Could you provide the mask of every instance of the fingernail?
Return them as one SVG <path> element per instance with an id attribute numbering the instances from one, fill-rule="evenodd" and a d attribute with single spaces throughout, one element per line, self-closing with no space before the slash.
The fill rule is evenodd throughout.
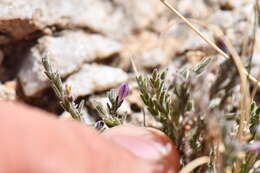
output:
<path id="1" fill-rule="evenodd" d="M 176 148 L 171 141 L 166 135 L 159 131 L 151 128 L 146 128 L 130 126 L 119 126 L 112 128 L 107 131 L 103 133 L 104 136 L 112 140 L 125 148 L 136 156 L 142 159 L 149 161 L 159 161 L 164 163 L 162 164 L 167 164 L 174 165 L 174 169 L 177 170 L 179 166 L 179 157 Z"/>

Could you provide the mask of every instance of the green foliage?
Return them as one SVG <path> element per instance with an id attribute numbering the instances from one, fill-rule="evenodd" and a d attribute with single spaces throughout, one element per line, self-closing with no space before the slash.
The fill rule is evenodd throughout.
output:
<path id="1" fill-rule="evenodd" d="M 66 85 L 64 86 L 62 82 L 61 78 L 58 72 L 53 72 L 52 68 L 49 62 L 47 57 L 43 57 L 42 59 L 42 63 L 45 70 L 45 72 L 44 72 L 50 81 L 51 86 L 59 100 L 59 102 L 63 109 L 69 113 L 72 117 L 74 119 L 84 122 L 84 116 L 83 111 L 85 103 L 83 100 L 78 104 L 75 103 L 73 97 L 71 93 L 71 86 Z M 125 120 L 126 116 L 117 114 L 119 113 L 116 112 L 123 102 L 124 98 L 128 95 L 129 89 L 127 84 L 124 84 L 120 86 L 118 94 L 113 88 L 112 90 L 108 92 L 107 96 L 109 99 L 109 103 L 107 103 L 107 105 L 106 109 L 99 103 L 96 104 L 96 110 L 97 110 L 102 121 L 95 123 L 94 127 L 95 127 L 101 131 L 107 127 L 111 127 L 116 126 L 122 124 Z"/>
<path id="2" fill-rule="evenodd" d="M 160 72 L 155 69 L 151 75 L 146 77 L 142 75 L 135 76 L 138 84 L 140 92 L 140 96 L 147 109 L 163 126 L 161 130 L 167 134 L 176 144 L 181 155 L 181 163 L 184 165 L 195 158 L 208 154 L 214 156 L 216 153 L 215 147 L 208 147 L 215 143 L 207 140 L 207 125 L 205 119 L 206 115 L 199 113 L 194 114 L 193 101 L 190 97 L 191 95 L 191 81 L 195 78 L 201 75 L 207 65 L 210 61 L 210 58 L 205 58 L 192 69 L 184 68 L 178 71 L 173 77 L 171 81 L 167 80 L 167 71 Z M 255 171 L 254 165 L 260 158 L 259 154 L 249 150 L 249 143 L 259 140 L 259 135 L 257 131 L 259 124 L 260 108 L 254 101 L 251 105 L 251 110 L 249 122 L 249 130 L 251 135 L 245 144 L 241 144 L 234 136 L 230 135 L 233 127 L 237 122 L 237 113 L 228 113 L 215 119 L 219 121 L 218 126 L 220 134 L 219 141 L 223 141 L 219 145 L 223 145 L 225 151 L 221 154 L 222 170 L 228 167 L 230 168 L 234 167 L 234 162 L 241 157 L 241 153 L 243 153 L 242 163 L 240 173 L 247 173 Z M 96 109 L 101 119 L 93 126 L 100 131 L 103 131 L 110 127 L 121 125 L 125 122 L 126 115 L 121 115 L 118 111 L 129 91 L 128 84 L 122 84 L 117 91 L 113 89 L 107 92 L 108 102 L 105 106 L 100 103 L 96 103 Z M 83 113 L 84 105 L 84 101 L 81 101 L 80 104 L 76 104 L 71 93 L 71 86 L 63 85 L 61 78 L 58 72 L 54 72 L 47 58 L 45 56 L 42 60 L 46 76 L 49 78 L 51 86 L 59 100 L 60 104 L 65 111 L 69 112 L 74 119 L 84 122 L 84 117 Z M 207 166 L 198 168 L 195 172 L 201 172 Z M 216 163 L 212 161 L 210 164 L 212 169 Z M 188 148 L 189 152 L 186 151 Z M 213 110 L 213 108 L 208 110 Z"/>
<path id="3" fill-rule="evenodd" d="M 256 104 L 254 101 L 251 105 L 250 121 L 250 128 L 249 126 L 250 132 L 251 134 L 253 139 L 255 138 L 257 129 L 257 125 L 259 124 L 260 114 L 260 107 L 256 105 Z"/>
<path id="4" fill-rule="evenodd" d="M 111 127 L 119 125 L 124 123 L 125 119 L 126 119 L 126 115 L 121 115 L 118 113 L 118 109 L 121 105 L 126 97 L 127 97 L 129 90 L 128 84 L 122 84 L 117 92 L 113 89 L 108 92 L 107 94 L 108 100 L 109 98 L 109 103 L 106 104 L 106 109 L 99 103 L 96 104 L 96 109 L 99 113 L 99 115 L 107 126 Z"/>
<path id="5" fill-rule="evenodd" d="M 109 91 L 107 95 L 109 99 L 109 103 L 107 103 L 105 109 L 104 106 L 100 103 L 96 103 L 96 110 L 98 111 L 99 115 L 104 122 L 110 127 L 118 126 L 119 125 L 123 124 L 123 120 L 124 121 L 121 116 L 117 113 L 118 108 L 116 104 L 116 97 L 115 90 L 111 89 L 113 90 Z"/>
<path id="6" fill-rule="evenodd" d="M 191 73 L 197 76 L 201 73 L 203 68 L 208 64 L 210 60 L 209 58 L 204 58 L 194 69 L 187 69 L 185 68 L 179 71 L 174 77 L 173 81 L 170 83 L 167 82 L 166 77 L 167 73 L 166 71 L 160 72 L 155 69 L 150 77 L 145 77 L 142 75 L 137 76 L 136 79 L 141 93 L 140 96 L 142 100 L 151 114 L 159 121 L 163 124 L 163 131 L 170 137 L 175 141 L 179 139 L 181 134 L 180 129 L 182 129 L 182 123 L 183 117 L 185 117 L 185 113 L 192 110 L 192 103 L 190 100 L 190 87 Z"/>
<path id="7" fill-rule="evenodd" d="M 85 102 L 82 100 L 79 105 L 74 102 L 74 99 L 71 93 L 71 86 L 66 85 L 64 86 L 62 82 L 61 78 L 58 72 L 54 72 L 49 62 L 47 57 L 43 57 L 42 60 L 43 66 L 45 70 L 45 73 L 49 80 L 50 80 L 50 84 L 55 93 L 59 100 L 59 102 L 62 108 L 70 114 L 74 119 L 84 122 L 83 112 L 84 104 Z"/>

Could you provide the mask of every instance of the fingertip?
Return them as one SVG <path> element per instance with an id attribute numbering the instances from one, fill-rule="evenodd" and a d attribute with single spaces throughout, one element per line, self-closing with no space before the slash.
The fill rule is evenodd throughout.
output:
<path id="1" fill-rule="evenodd" d="M 131 152 L 136 156 L 153 164 L 156 170 L 161 173 L 170 171 L 178 172 L 179 168 L 179 156 L 176 147 L 169 138 L 165 134 L 158 130 L 153 128 L 148 128 L 131 126 L 127 125 L 128 126 L 118 126 L 105 131 L 102 135 L 108 138 L 122 146 L 126 149 Z"/>

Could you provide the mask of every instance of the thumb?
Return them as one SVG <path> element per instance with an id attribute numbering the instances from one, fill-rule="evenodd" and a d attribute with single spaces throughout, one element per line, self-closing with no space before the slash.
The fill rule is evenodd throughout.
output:
<path id="1" fill-rule="evenodd" d="M 120 172 L 128 173 L 141 172 L 143 173 L 148 172 L 154 173 L 177 172 L 178 166 L 178 159 L 175 148 L 171 144 L 170 140 L 161 133 L 155 130 L 128 126 L 121 126 L 113 128 L 101 135 L 92 129 L 80 123 L 73 121 L 62 121 L 55 118 L 52 115 L 45 112 L 15 103 L 6 103 L 0 101 L 0 138 L 1 142 L 0 153 L 0 172 L 32 172 L 49 173 L 53 172 L 74 173 L 93 172 L 97 173 L 102 172 L 111 172 L 115 173 Z"/>
<path id="2" fill-rule="evenodd" d="M 105 131 L 102 135 L 120 145 L 124 148 L 132 153 L 136 156 L 148 162 L 153 165 L 155 172 L 165 173 L 168 172 L 173 172 L 177 173 L 179 169 L 179 156 L 176 147 L 172 143 L 170 139 L 164 134 L 158 130 L 151 128 L 138 127 L 132 126 L 118 126 Z"/>

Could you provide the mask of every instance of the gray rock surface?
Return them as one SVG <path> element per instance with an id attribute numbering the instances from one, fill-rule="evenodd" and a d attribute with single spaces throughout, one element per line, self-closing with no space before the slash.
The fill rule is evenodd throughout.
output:
<path id="1" fill-rule="evenodd" d="M 210 14 L 211 10 L 205 3 L 204 0 L 191 0 L 193 1 L 187 0 L 182 0 L 178 2 L 176 6 L 177 8 L 183 15 L 188 16 L 194 18 L 203 18 L 207 17 Z"/>
<path id="2" fill-rule="evenodd" d="M 124 41 L 125 45 L 124 49 L 120 52 L 121 57 L 125 59 L 132 57 L 135 63 L 136 63 L 137 69 L 150 68 L 150 69 L 156 67 L 163 66 L 170 62 L 171 59 L 174 53 L 175 48 L 177 43 L 176 40 L 170 37 L 159 36 L 151 32 L 142 32 L 138 34 L 133 36 L 126 37 Z"/>
<path id="3" fill-rule="evenodd" d="M 82 96 L 84 96 L 92 93 L 104 91 L 115 87 L 124 82 L 126 82 L 127 78 L 127 73 L 120 69 L 111 67 L 109 66 L 93 64 L 92 65 L 86 64 L 81 68 L 81 70 L 75 74 L 70 76 L 66 81 L 65 83 L 72 86 L 72 92 L 75 97 Z"/>
<path id="4" fill-rule="evenodd" d="M 162 6 L 158 0 L 152 0 L 148 3 L 145 1 L 136 0 L 127 2 L 118 0 L 115 2 L 104 0 L 48 0 L 21 0 L 17 1 L 9 0 L 2 0 L 0 3 L 0 30 L 2 33 L 0 36 L 0 44 L 4 44 L 14 40 L 25 38 L 35 31 L 42 30 L 49 26 L 57 26 L 65 28 L 72 27 L 85 28 L 108 35 L 114 38 L 119 38 L 129 33 L 134 29 L 147 26 L 161 11 Z"/>
<path id="5" fill-rule="evenodd" d="M 127 2 L 127 4 L 125 0 L 114 0 L 114 1 L 119 7 L 123 9 L 125 17 L 125 19 L 128 19 L 131 23 L 132 27 L 135 29 L 142 29 L 147 26 L 158 17 L 158 15 L 162 13 L 164 8 L 164 6 L 160 1 L 156 0 L 149 0 L 149 2 L 140 0 L 132 0 Z"/>
<path id="6" fill-rule="evenodd" d="M 19 73 L 19 78 L 23 89 L 26 96 L 33 96 L 38 92 L 43 89 L 48 85 L 46 76 L 43 73 L 43 67 L 41 62 L 41 58 L 47 54 L 54 69 L 55 69 L 64 77 L 79 69 L 82 64 L 86 62 L 91 62 L 98 59 L 102 59 L 110 56 L 116 53 L 121 50 L 122 46 L 120 43 L 100 35 L 94 34 L 87 34 L 83 32 L 77 31 L 73 32 L 69 31 L 67 32 L 63 32 L 61 36 L 58 37 L 46 36 L 39 39 L 38 44 L 32 48 L 28 56 L 24 62 L 22 67 Z"/>
<path id="7" fill-rule="evenodd" d="M 118 31 L 118 25 L 123 23 L 123 15 L 122 11 L 114 9 L 109 1 L 97 0 L 83 0 L 85 1 L 77 0 L 32 0 L 21 0 L 17 1 L 9 0 L 0 1 L 0 15 L 1 13 L 0 22 L 0 31 L 4 30 L 7 34 L 16 39 L 20 39 L 31 33 L 36 30 L 40 30 L 47 26 L 54 25 L 58 25 L 64 27 L 86 27 L 92 30 L 97 31 L 108 33 Z M 17 28 L 22 28 L 18 30 Z M 123 32 L 123 29 L 120 31 Z"/>

